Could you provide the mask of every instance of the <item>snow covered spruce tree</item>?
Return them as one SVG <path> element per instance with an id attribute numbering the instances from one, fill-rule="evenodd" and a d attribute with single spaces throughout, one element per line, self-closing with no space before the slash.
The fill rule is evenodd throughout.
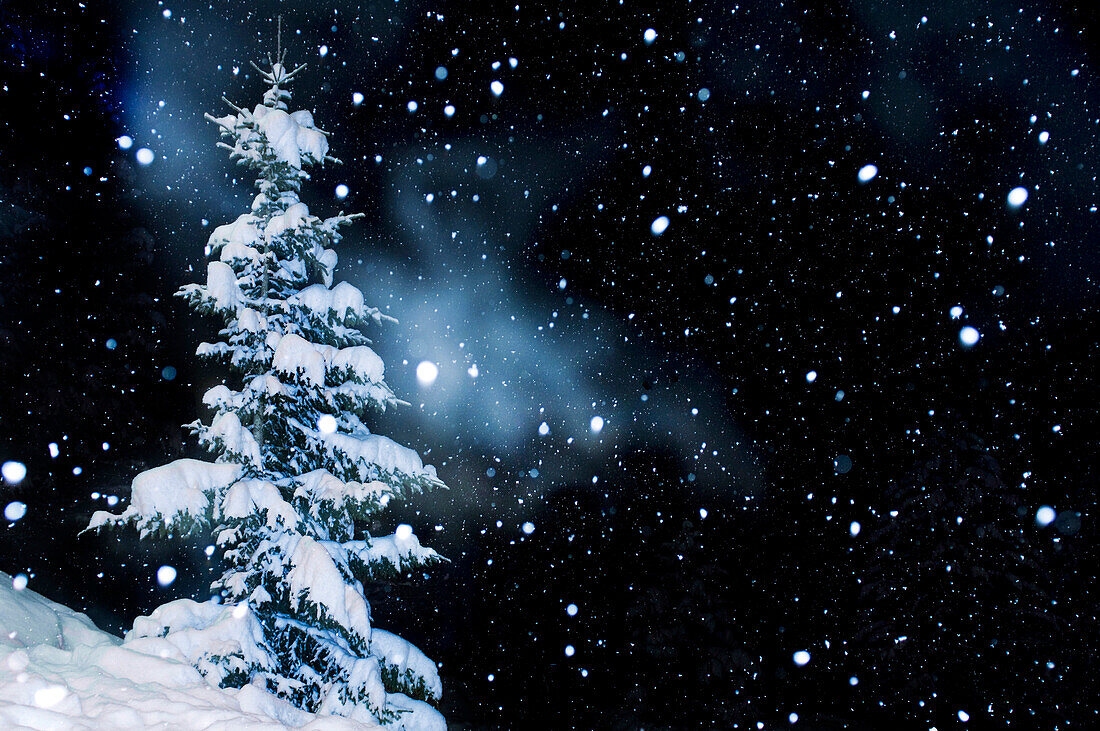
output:
<path id="1" fill-rule="evenodd" d="M 362 583 L 391 580 L 443 559 L 421 544 L 406 524 L 387 536 L 370 536 L 366 529 L 391 500 L 443 487 L 435 472 L 414 451 L 369 431 L 360 416 L 401 403 L 383 380 L 383 363 L 358 328 L 392 319 L 365 305 L 362 291 L 344 281 L 332 287 L 340 230 L 357 216 L 341 214 L 324 220 L 312 215 L 298 196 L 309 166 L 330 161 L 327 134 L 316 127 L 309 110 L 289 111 L 287 85 L 303 67 L 287 70 L 281 51 L 260 73 L 269 87 L 259 105 L 214 118 L 232 158 L 256 173 L 257 193 L 250 210 L 209 237 L 207 283 L 184 286 L 179 292 L 195 310 L 223 319 L 219 341 L 200 345 L 198 355 L 225 361 L 232 376 L 204 393 L 213 418 L 187 425 L 214 456 L 213 462 L 184 459 L 141 473 L 133 480 L 131 502 L 120 516 L 97 511 L 88 527 L 130 523 L 144 536 L 210 531 L 226 567 L 212 588 L 218 595 L 207 602 L 176 600 L 137 620 L 126 641 L 162 654 L 165 649 L 195 666 L 210 682 L 229 688 L 258 684 L 303 710 L 408 729 L 446 728 L 434 707 L 442 692 L 435 664 L 402 638 L 374 627 Z"/>

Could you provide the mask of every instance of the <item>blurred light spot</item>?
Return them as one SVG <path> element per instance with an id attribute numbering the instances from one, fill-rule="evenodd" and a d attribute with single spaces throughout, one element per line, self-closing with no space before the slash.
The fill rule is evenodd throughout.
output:
<path id="1" fill-rule="evenodd" d="M 971 347 L 977 344 L 981 336 L 978 330 L 970 326 L 964 326 L 959 333 L 959 340 L 962 345 L 966 347 Z"/>
<path id="2" fill-rule="evenodd" d="M 708 511 L 704 508 L 700 508 L 699 510 L 699 514 L 701 519 L 705 519 L 708 515 Z"/>
<path id="3" fill-rule="evenodd" d="M 566 611 L 569 616 L 576 616 L 579 610 L 576 604 L 571 603 L 566 607 Z"/>
<path id="4" fill-rule="evenodd" d="M 411 539 L 413 535 L 413 530 L 410 524 L 399 524 L 395 530 L 395 539 L 402 541 L 407 541 Z"/>
<path id="5" fill-rule="evenodd" d="M 472 378 L 477 378 L 479 374 L 479 370 L 476 364 L 474 364 L 469 367 L 467 371 L 468 375 Z"/>
<path id="6" fill-rule="evenodd" d="M 564 653 L 567 657 L 571 657 L 575 654 L 575 650 L 574 646 L 570 645 L 566 645 L 564 649 Z"/>
<path id="7" fill-rule="evenodd" d="M 448 71 L 446 67 L 442 66 L 438 66 L 435 70 L 434 74 L 436 79 L 441 81 L 446 79 L 448 75 Z"/>
<path id="8" fill-rule="evenodd" d="M 547 422 L 543 421 L 540 425 L 538 429 L 538 433 L 543 436 L 548 435 L 550 431 L 550 427 L 548 426 Z"/>
<path id="9" fill-rule="evenodd" d="M 177 570 L 173 567 L 168 565 L 164 565 L 157 569 L 156 579 L 159 585 L 163 587 L 167 587 L 173 583 L 177 577 Z"/>
<path id="10" fill-rule="evenodd" d="M 535 525 L 529 521 L 522 524 L 522 530 L 524 534 L 529 535 L 533 533 L 535 529 Z"/>
<path id="11" fill-rule="evenodd" d="M 20 573 L 13 577 L 12 582 L 12 586 L 15 591 L 21 591 L 27 587 L 29 581 L 26 574 Z"/>
<path id="12" fill-rule="evenodd" d="M 801 650 L 794 653 L 793 658 L 796 665 L 803 666 L 807 664 L 810 660 L 810 652 L 803 650 Z"/>
<path id="13" fill-rule="evenodd" d="M 1036 514 L 1036 523 L 1041 527 L 1045 527 L 1051 524 L 1056 519 L 1056 512 L 1052 507 L 1043 505 L 1039 508 Z"/>
<path id="14" fill-rule="evenodd" d="M 597 415 L 593 416 L 590 422 L 590 429 L 593 433 L 597 434 L 601 432 L 603 428 L 605 423 L 604 419 L 601 416 Z"/>
<path id="15" fill-rule="evenodd" d="M 697 98 L 702 102 L 708 101 L 711 96 L 711 93 L 709 89 L 704 87 L 699 90 L 697 94 Z"/>
<path id="16" fill-rule="evenodd" d="M 8 520 L 14 522 L 23 518 L 26 513 L 27 504 L 17 501 L 12 501 L 5 506 L 4 513 L 4 517 Z"/>
<path id="17" fill-rule="evenodd" d="M 334 416 L 329 414 L 324 414 L 317 420 L 317 427 L 320 432 L 324 434 L 331 434 L 336 432 L 337 426 L 337 422 Z"/>
<path id="18" fill-rule="evenodd" d="M 364 99 L 364 95 L 359 92 L 354 92 L 352 96 L 353 106 L 359 106 L 363 103 Z"/>
<path id="19" fill-rule="evenodd" d="M 1043 131 L 1039 133 L 1038 139 L 1040 144 L 1046 144 L 1049 139 L 1049 132 Z"/>
<path id="20" fill-rule="evenodd" d="M 818 374 L 815 370 L 811 370 L 806 373 L 805 378 L 808 383 L 813 383 L 816 379 Z"/>
<path id="21" fill-rule="evenodd" d="M 852 521 L 849 528 L 850 534 L 854 537 L 858 535 L 861 531 L 861 527 L 860 523 L 856 521 Z"/>
<path id="22" fill-rule="evenodd" d="M 119 148 L 123 150 L 127 150 L 131 148 L 133 144 L 133 140 L 130 136 L 126 135 L 122 135 L 116 139 Z"/>
<path id="23" fill-rule="evenodd" d="M 6 482 L 16 484 L 20 482 L 26 477 L 27 469 L 23 463 L 16 461 L 5 461 L 0 467 L 0 474 Z"/>
<path id="24" fill-rule="evenodd" d="M 167 366 L 162 369 L 161 374 L 162 378 L 167 381 L 171 381 L 175 379 L 177 375 L 177 369 L 172 366 Z"/>
<path id="25" fill-rule="evenodd" d="M 962 316 L 964 311 L 962 307 L 958 305 L 951 307 L 949 313 L 952 319 L 958 319 Z"/>
<path id="26" fill-rule="evenodd" d="M 650 44 L 654 43 L 657 37 L 657 31 L 653 28 L 649 28 L 644 31 L 643 37 L 646 44 Z"/>
<path id="27" fill-rule="evenodd" d="M 448 118 L 454 115 L 456 110 L 454 106 L 449 104 L 444 107 L 444 113 Z"/>
<path id="28" fill-rule="evenodd" d="M 957 715 L 960 721 L 965 723 L 969 721 L 970 717 L 968 713 L 964 710 L 960 710 Z"/>
<path id="29" fill-rule="evenodd" d="M 138 148 L 135 154 L 136 159 L 139 164 L 144 166 L 148 166 L 154 161 L 155 157 L 154 153 L 148 148 Z"/>
<path id="30" fill-rule="evenodd" d="M 323 57 L 327 55 L 329 50 L 327 46 L 328 45 L 323 45 L 319 47 L 319 54 L 322 58 Z"/>
<path id="31" fill-rule="evenodd" d="M 1022 187 L 1016 187 L 1010 191 L 1007 197 L 1007 202 L 1010 207 L 1015 208 L 1020 208 L 1027 201 L 1029 194 L 1026 188 Z"/>
<path id="32" fill-rule="evenodd" d="M 670 224 L 670 219 L 666 216 L 663 215 L 656 218 L 651 225 L 651 232 L 655 235 L 661 235 L 666 231 Z"/>
<path id="33" fill-rule="evenodd" d="M 343 184 L 338 184 L 335 189 L 335 194 L 338 199 L 342 199 L 346 198 L 350 191 L 347 185 Z"/>
<path id="34" fill-rule="evenodd" d="M 858 180 L 862 183 L 866 183 L 876 177 L 879 169 L 873 164 L 868 164 L 859 169 L 857 174 Z"/>
<path id="35" fill-rule="evenodd" d="M 647 178 L 651 175 L 652 171 L 652 166 L 647 164 L 643 167 L 642 171 L 643 177 Z"/>
<path id="36" fill-rule="evenodd" d="M 414 100 L 410 100 L 407 104 L 407 108 L 410 113 L 416 112 L 418 108 L 418 102 Z"/>
<path id="37" fill-rule="evenodd" d="M 501 96 L 504 90 L 504 84 L 498 80 L 493 80 L 490 85 L 490 88 L 493 95 L 498 97 Z"/>
<path id="38" fill-rule="evenodd" d="M 57 443 L 50 442 L 48 446 L 49 453 L 52 458 L 57 458 L 59 455 L 59 448 Z"/>
<path id="39" fill-rule="evenodd" d="M 436 381 L 439 372 L 438 367 L 435 363 L 425 360 L 418 364 L 416 371 L 416 375 L 417 379 L 421 385 L 428 386 L 432 384 Z"/>

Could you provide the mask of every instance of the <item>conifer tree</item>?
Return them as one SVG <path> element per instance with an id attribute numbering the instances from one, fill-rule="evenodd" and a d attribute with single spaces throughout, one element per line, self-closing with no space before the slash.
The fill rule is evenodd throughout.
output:
<path id="1" fill-rule="evenodd" d="M 202 398 L 213 416 L 187 425 L 214 458 L 212 462 L 184 459 L 143 472 L 133 480 L 131 503 L 121 515 L 96 512 L 89 528 L 130 523 L 142 537 L 210 532 L 226 568 L 212 588 L 218 595 L 206 602 L 174 601 L 137 620 L 126 642 L 135 645 L 168 643 L 212 682 L 226 688 L 257 684 L 304 710 L 408 728 L 445 728 L 443 718 L 431 707 L 441 699 L 441 685 L 434 663 L 405 640 L 373 626 L 362 583 L 399 578 L 443 559 L 401 524 L 392 535 L 370 536 L 367 529 L 391 500 L 444 487 L 431 466 L 425 466 L 416 452 L 370 431 L 361 418 L 401 403 L 384 381 L 383 363 L 359 328 L 394 320 L 364 303 L 362 291 L 344 281 L 332 286 L 341 230 L 358 215 L 314 216 L 298 197 L 309 167 L 330 162 L 328 138 L 307 110 L 288 111 L 288 86 L 304 67 L 288 70 L 281 48 L 264 69 L 254 65 L 268 87 L 261 104 L 209 119 L 219 127 L 232 158 L 255 174 L 257 194 L 249 212 L 214 230 L 209 239 L 206 283 L 185 285 L 179 293 L 196 310 L 224 321 L 217 342 L 200 344 L 198 355 L 226 363 L 231 375 Z"/>

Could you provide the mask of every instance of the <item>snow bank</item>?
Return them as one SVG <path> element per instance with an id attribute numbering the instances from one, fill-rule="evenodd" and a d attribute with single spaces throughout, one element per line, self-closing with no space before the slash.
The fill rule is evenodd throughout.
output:
<path id="1" fill-rule="evenodd" d="M 163 728 L 200 730 L 230 728 L 239 731 L 303 728 L 309 731 L 367 729 L 444 729 L 441 716 L 437 720 L 404 696 L 389 695 L 391 706 L 415 710 L 405 721 L 384 727 L 332 716 L 316 716 L 300 710 L 253 684 L 239 689 L 218 689 L 208 684 L 193 667 L 173 657 L 163 639 L 152 653 L 138 651 L 134 646 L 96 628 L 88 618 L 26 589 L 14 591 L 10 577 L 0 572 L 0 727 L 10 731 L 57 729 L 88 731 Z"/>

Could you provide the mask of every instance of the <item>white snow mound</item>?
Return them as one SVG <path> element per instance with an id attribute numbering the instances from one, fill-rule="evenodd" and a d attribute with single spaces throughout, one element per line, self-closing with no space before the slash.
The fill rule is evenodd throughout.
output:
<path id="1" fill-rule="evenodd" d="M 257 686 L 251 684 L 239 689 L 220 689 L 209 685 L 189 663 L 135 651 L 116 637 L 96 628 L 89 618 L 27 589 L 16 591 L 9 575 L 0 572 L 0 728 L 10 731 L 53 729 L 79 730 L 108 729 L 124 730 L 157 728 L 249 730 L 299 728 L 319 730 L 402 728 L 402 723 L 384 727 L 332 716 L 315 716 L 294 707 Z"/>

